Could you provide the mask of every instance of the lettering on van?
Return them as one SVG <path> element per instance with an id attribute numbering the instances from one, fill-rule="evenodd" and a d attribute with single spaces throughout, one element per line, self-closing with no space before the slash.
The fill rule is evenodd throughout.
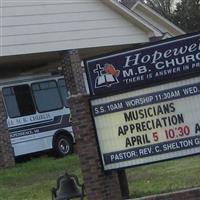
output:
<path id="1" fill-rule="evenodd" d="M 16 132 L 10 134 L 10 138 L 12 139 L 24 136 L 29 136 L 30 134 L 32 138 L 34 133 L 35 134 L 39 133 L 39 129 L 35 129 L 33 130 L 27 130 Z"/>
<path id="2" fill-rule="evenodd" d="M 15 119 L 8 119 L 7 121 L 8 127 L 21 125 L 30 123 L 35 122 L 37 122 L 47 120 L 52 119 L 52 117 L 50 113 L 44 113 L 46 114 L 41 114 L 29 116 L 17 118 Z"/>

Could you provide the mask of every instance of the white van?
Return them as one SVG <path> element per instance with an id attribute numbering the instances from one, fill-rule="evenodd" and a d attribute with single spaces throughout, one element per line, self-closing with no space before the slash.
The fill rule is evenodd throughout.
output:
<path id="1" fill-rule="evenodd" d="M 74 136 L 73 133 L 70 118 L 70 110 L 67 103 L 67 98 L 68 94 L 63 76 L 58 76 L 43 75 L 35 77 L 33 76 L 19 79 L 14 81 L 10 80 L 6 82 L 1 83 L 1 89 L 3 94 L 3 98 L 7 114 L 7 123 L 10 134 L 11 141 L 14 151 L 15 156 L 18 156 L 35 152 L 53 149 L 53 150 L 57 156 L 65 156 L 73 151 Z"/>

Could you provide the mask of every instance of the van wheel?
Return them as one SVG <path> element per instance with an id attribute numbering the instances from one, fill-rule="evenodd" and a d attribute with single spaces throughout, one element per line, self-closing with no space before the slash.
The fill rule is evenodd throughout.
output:
<path id="1" fill-rule="evenodd" d="M 54 141 L 53 146 L 53 150 L 55 154 L 56 157 L 63 157 L 67 155 L 72 153 L 73 151 L 73 143 L 72 141 L 68 136 L 60 134 L 60 135 L 57 136 Z"/>

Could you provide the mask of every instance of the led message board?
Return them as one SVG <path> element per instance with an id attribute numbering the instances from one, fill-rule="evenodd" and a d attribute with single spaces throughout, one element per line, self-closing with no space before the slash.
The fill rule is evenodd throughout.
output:
<path id="1" fill-rule="evenodd" d="M 160 161 L 175 158 L 196 154 L 200 152 L 200 77 L 185 80 L 148 88 L 141 90 L 133 91 L 102 98 L 95 99 L 91 100 L 91 106 L 99 144 L 104 170 L 109 170 L 122 168 Z"/>
<path id="2" fill-rule="evenodd" d="M 186 35 L 176 38 L 169 39 L 160 41 L 156 43 L 146 45 L 140 48 L 122 52 L 100 57 L 99 58 L 89 59 L 85 61 L 86 71 L 91 94 L 94 95 L 105 94 L 109 94 L 112 92 L 120 92 L 126 89 L 132 89 L 137 86 L 159 81 L 168 80 L 168 81 L 178 77 L 181 77 L 187 74 L 192 73 L 200 72 L 200 33 L 196 33 L 194 34 Z"/>

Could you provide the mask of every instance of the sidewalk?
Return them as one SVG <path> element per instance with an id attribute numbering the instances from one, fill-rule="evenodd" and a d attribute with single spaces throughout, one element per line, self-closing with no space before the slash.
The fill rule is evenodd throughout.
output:
<path id="1" fill-rule="evenodd" d="M 129 200 L 200 200 L 200 187 L 196 188 L 187 189 L 175 192 L 170 193 L 166 193 L 162 194 L 149 196 L 145 197 L 143 197 L 132 199 L 126 199 Z"/>

